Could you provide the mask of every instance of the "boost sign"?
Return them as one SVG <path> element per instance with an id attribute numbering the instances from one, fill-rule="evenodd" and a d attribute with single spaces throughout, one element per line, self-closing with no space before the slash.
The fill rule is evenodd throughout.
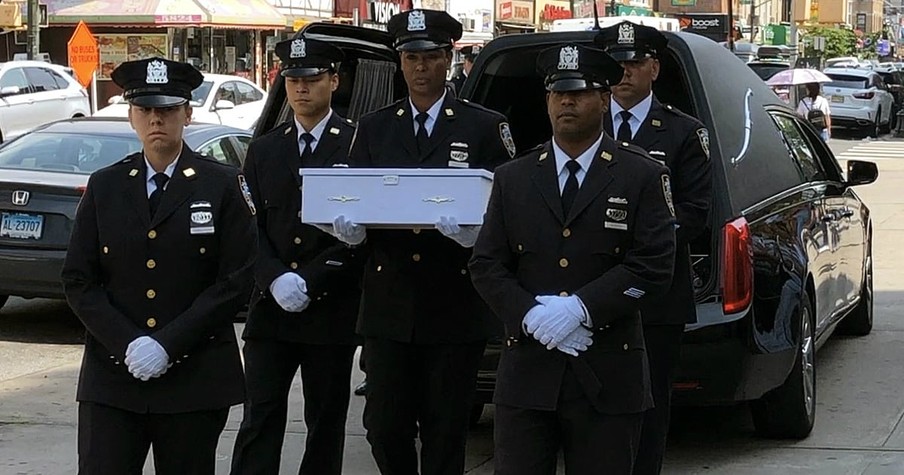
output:
<path id="1" fill-rule="evenodd" d="M 682 15 L 678 17 L 681 30 L 696 33 L 710 38 L 716 41 L 726 41 L 729 29 L 728 15 Z"/>

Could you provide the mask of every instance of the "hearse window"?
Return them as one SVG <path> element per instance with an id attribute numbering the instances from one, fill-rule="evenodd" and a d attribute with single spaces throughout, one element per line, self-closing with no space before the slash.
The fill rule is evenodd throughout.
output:
<path id="1" fill-rule="evenodd" d="M 785 115 L 774 114 L 773 118 L 781 131 L 785 143 L 799 167 L 802 179 L 802 183 L 818 181 L 822 181 L 826 179 L 826 175 L 822 168 L 814 151 L 793 118 Z"/>

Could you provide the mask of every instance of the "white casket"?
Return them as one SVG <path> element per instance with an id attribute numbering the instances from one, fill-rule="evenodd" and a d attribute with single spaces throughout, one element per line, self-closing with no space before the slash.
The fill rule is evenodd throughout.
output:
<path id="1" fill-rule="evenodd" d="M 331 224 L 338 215 L 343 215 L 353 222 L 379 228 L 408 228 L 431 227 L 443 216 L 455 217 L 460 225 L 482 225 L 492 186 L 493 174 L 485 169 L 440 169 L 340 168 L 301 168 L 299 172 L 303 178 L 301 221 L 310 224 Z"/>

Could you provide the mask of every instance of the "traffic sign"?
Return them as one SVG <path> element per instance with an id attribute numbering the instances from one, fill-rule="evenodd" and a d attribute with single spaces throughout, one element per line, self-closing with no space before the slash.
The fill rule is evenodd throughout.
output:
<path id="1" fill-rule="evenodd" d="M 88 28 L 84 21 L 80 21 L 68 43 L 68 59 L 69 65 L 75 72 L 78 80 L 84 87 L 88 87 L 92 80 L 93 75 L 99 64 L 99 54 L 97 42 L 95 38 Z"/>

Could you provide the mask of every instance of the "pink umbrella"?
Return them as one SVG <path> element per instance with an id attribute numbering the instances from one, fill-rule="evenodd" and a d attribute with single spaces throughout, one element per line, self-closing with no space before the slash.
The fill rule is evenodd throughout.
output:
<path id="1" fill-rule="evenodd" d="M 796 85 L 812 83 L 823 83 L 830 82 L 833 80 L 821 72 L 813 69 L 801 69 L 791 69 L 782 71 L 776 74 L 766 81 L 766 85 L 775 86 Z"/>

